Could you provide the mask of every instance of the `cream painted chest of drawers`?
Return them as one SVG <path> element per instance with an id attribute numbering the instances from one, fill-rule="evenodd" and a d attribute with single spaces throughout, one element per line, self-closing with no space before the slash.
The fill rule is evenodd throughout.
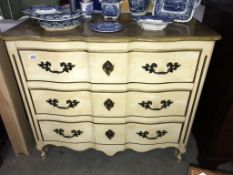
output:
<path id="1" fill-rule="evenodd" d="M 121 33 L 110 35 L 98 34 L 91 32 L 86 33 L 85 23 L 82 30 L 67 34 L 61 37 L 60 34 L 44 34 L 40 28 L 29 20 L 22 25 L 6 34 L 5 38 L 8 51 L 36 142 L 38 149 L 44 154 L 43 148 L 47 145 L 63 146 L 80 151 L 92 148 L 102 151 L 108 155 L 113 155 L 118 152 L 127 149 L 131 149 L 142 152 L 157 148 L 175 147 L 177 151 L 177 158 L 181 160 L 181 156 L 185 151 L 193 121 L 215 41 L 219 36 L 212 32 L 207 35 L 209 30 L 205 28 L 206 33 L 191 37 L 191 34 L 197 32 L 194 27 L 202 25 L 195 22 L 184 26 L 190 28 L 191 33 L 176 33 L 171 36 L 164 34 L 158 37 L 147 37 L 155 33 L 143 32 L 136 28 L 135 33 L 142 32 L 137 36 L 130 36 L 132 26 Z M 31 31 L 21 36 L 11 36 L 25 28 Z M 170 29 L 178 28 L 171 25 Z M 34 37 L 37 33 L 41 37 Z M 27 27 L 31 25 L 31 30 Z M 127 25 L 136 25 L 131 23 Z"/>

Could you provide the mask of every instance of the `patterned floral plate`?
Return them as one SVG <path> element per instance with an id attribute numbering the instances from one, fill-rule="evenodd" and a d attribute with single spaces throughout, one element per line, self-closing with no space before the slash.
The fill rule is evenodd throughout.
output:
<path id="1" fill-rule="evenodd" d="M 193 15 L 196 8 L 200 3 L 200 0 L 154 0 L 154 8 L 152 12 L 153 14 L 151 15 L 156 16 L 154 17 L 161 20 L 168 19 L 177 22 L 187 22 L 191 20 Z"/>
<path id="2" fill-rule="evenodd" d="M 64 12 L 60 13 L 50 14 L 42 15 L 38 15 L 31 18 L 37 19 L 43 21 L 65 21 L 78 18 L 81 17 L 82 13 L 81 11 L 77 10 L 76 13 L 72 13 L 69 11 Z"/>
<path id="3" fill-rule="evenodd" d="M 144 16 L 132 16 L 132 19 L 136 21 L 149 20 L 164 21 L 162 22 L 167 23 L 171 23 L 174 21 L 172 19 L 165 17 L 163 17 L 163 20 L 160 19 L 162 18 L 150 15 L 146 15 Z"/>
<path id="4" fill-rule="evenodd" d="M 33 5 L 35 6 L 32 6 L 23 10 L 22 12 L 26 15 L 28 15 L 32 17 L 35 16 L 39 15 L 43 15 L 52 14 L 61 13 L 65 11 L 66 10 L 61 7 L 57 6 L 38 5 Z"/>
<path id="5" fill-rule="evenodd" d="M 77 13 L 65 12 L 56 14 L 38 15 L 35 17 L 32 18 L 39 20 L 38 21 L 38 22 L 42 28 L 43 28 L 48 31 L 52 31 L 67 30 L 73 29 L 80 25 L 81 12 L 79 11 L 75 12 Z"/>
<path id="6" fill-rule="evenodd" d="M 90 23 L 89 28 L 92 30 L 96 32 L 106 33 L 110 33 L 117 32 L 123 30 L 124 26 L 123 28 L 123 25 L 117 22 L 104 22 L 102 23 L 97 23 L 91 24 Z"/>
<path id="7" fill-rule="evenodd" d="M 137 16 L 132 18 L 132 19 L 137 21 L 138 24 L 142 29 L 147 30 L 156 31 L 160 31 L 164 29 L 170 22 L 171 24 L 171 21 L 169 19 L 159 20 L 153 16 L 146 15 L 144 16 Z"/>

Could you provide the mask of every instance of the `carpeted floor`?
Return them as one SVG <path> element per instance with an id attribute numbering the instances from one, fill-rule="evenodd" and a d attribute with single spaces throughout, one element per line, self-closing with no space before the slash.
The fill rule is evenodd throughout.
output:
<path id="1" fill-rule="evenodd" d="M 89 150 L 81 152 L 77 152 L 63 148 L 49 147 L 49 152 L 45 160 L 41 160 L 39 153 L 35 149 L 29 157 L 22 156 L 16 157 L 8 142 L 5 146 L 3 152 L 4 162 L 0 170 L 0 175 L 186 175 L 189 164 L 197 165 L 197 146 L 192 136 L 188 145 L 187 153 L 184 156 L 184 161 L 179 163 L 176 160 L 174 153 L 174 149 L 170 148 L 166 149 L 159 149 L 143 153 L 139 153 L 129 150 L 118 153 L 112 157 L 107 157 L 104 153 L 93 150 Z M 226 167 L 233 169 L 233 164 L 231 164 Z"/>

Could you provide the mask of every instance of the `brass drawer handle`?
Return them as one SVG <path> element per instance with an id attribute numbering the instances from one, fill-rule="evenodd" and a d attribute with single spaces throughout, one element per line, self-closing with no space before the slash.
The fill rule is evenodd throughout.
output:
<path id="1" fill-rule="evenodd" d="M 48 71 L 52 73 L 60 74 L 64 72 L 70 73 L 69 72 L 76 66 L 74 65 L 73 64 L 69 62 L 69 63 L 62 62 L 60 63 L 60 67 L 64 68 L 60 71 L 56 70 L 51 70 L 51 66 L 52 64 L 48 61 L 45 62 L 41 62 L 41 63 L 37 65 L 39 66 L 46 71 Z"/>
<path id="2" fill-rule="evenodd" d="M 66 100 L 66 103 L 69 105 L 67 107 L 61 106 L 58 105 L 59 101 L 55 98 L 53 99 L 47 99 L 49 100 L 45 101 L 54 107 L 56 107 L 60 109 L 64 109 L 75 108 L 80 102 L 76 100 Z"/>
<path id="3" fill-rule="evenodd" d="M 109 76 L 110 76 L 110 75 L 114 69 L 114 65 L 109 61 L 106 61 L 103 65 L 102 67 L 105 73 Z"/>
<path id="4" fill-rule="evenodd" d="M 143 131 L 145 132 L 141 131 L 137 133 L 140 137 L 150 140 L 155 140 L 161 137 L 162 137 L 168 133 L 166 130 L 162 130 L 161 132 L 161 130 L 157 130 L 156 132 L 156 136 L 155 137 L 151 137 L 147 136 L 149 135 L 149 132 L 147 131 Z"/>
<path id="5" fill-rule="evenodd" d="M 71 130 L 72 135 L 70 135 L 68 136 L 64 134 L 64 129 L 58 128 L 54 129 L 53 131 L 59 135 L 63 136 L 65 138 L 71 138 L 80 136 L 83 132 L 84 131 L 78 130 Z"/>
<path id="6" fill-rule="evenodd" d="M 151 65 L 147 64 L 144 66 L 142 66 L 143 70 L 144 68 L 146 72 L 147 70 L 147 72 L 156 74 L 160 75 L 164 75 L 170 73 L 172 73 L 176 70 L 181 66 L 179 63 L 175 62 L 176 63 L 169 62 L 168 64 L 167 62 L 167 67 L 168 67 L 167 71 L 165 71 L 157 72 L 156 69 L 158 66 L 156 63 L 152 63 Z"/>
<path id="7" fill-rule="evenodd" d="M 170 100 L 161 100 L 160 105 L 161 103 L 161 107 L 157 108 L 152 108 L 151 105 L 153 104 L 152 101 L 146 101 L 148 102 L 143 101 L 140 103 L 138 103 L 139 105 L 146 109 L 154 110 L 158 110 L 156 111 L 160 110 L 165 109 L 170 106 L 173 102 Z"/>

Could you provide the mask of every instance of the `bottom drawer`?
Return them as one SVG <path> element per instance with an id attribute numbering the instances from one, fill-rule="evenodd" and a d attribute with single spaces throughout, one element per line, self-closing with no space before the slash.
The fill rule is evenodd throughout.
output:
<path id="1" fill-rule="evenodd" d="M 39 121 L 40 128 L 42 133 L 43 141 L 58 141 L 75 143 L 92 142 L 99 144 L 114 145 L 118 145 L 130 143 L 141 144 L 151 144 L 174 143 L 178 143 L 182 126 L 182 123 L 172 123 L 150 124 L 140 124 L 136 123 L 118 124 L 94 124 L 90 122 L 70 123 L 66 122 L 52 121 Z"/>
<path id="2" fill-rule="evenodd" d="M 72 123 L 56 121 L 39 121 L 39 126 L 41 131 L 42 137 L 44 141 L 53 141 L 70 142 L 74 143 L 85 142 L 92 142 L 93 140 L 94 127 L 92 123 L 88 122 Z"/>
<path id="3" fill-rule="evenodd" d="M 130 123 L 128 124 L 127 125 L 127 142 L 133 143 L 144 144 L 151 144 L 170 143 L 177 143 L 179 142 L 179 138 L 181 133 L 182 123 L 171 123 L 151 124 L 140 124 Z"/>

